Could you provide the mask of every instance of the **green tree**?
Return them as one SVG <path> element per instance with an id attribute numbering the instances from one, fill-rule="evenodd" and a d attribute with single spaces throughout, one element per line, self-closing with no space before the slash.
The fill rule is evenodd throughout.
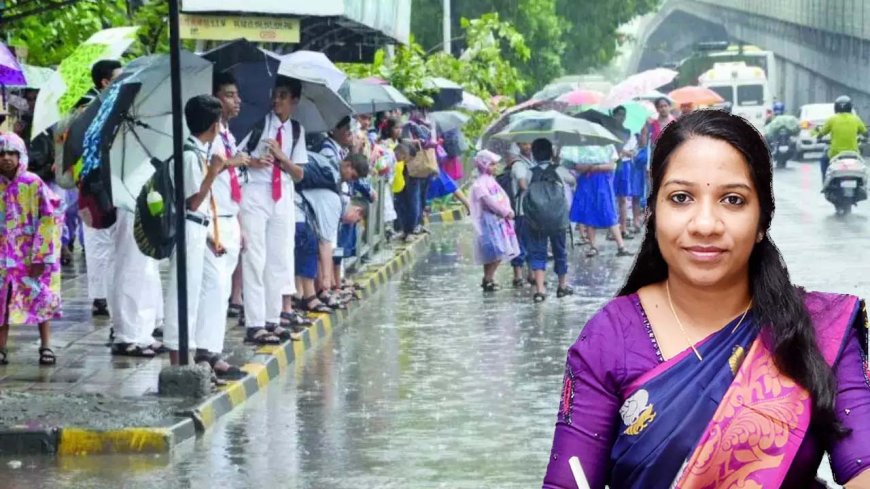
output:
<path id="1" fill-rule="evenodd" d="M 566 20 L 568 27 L 563 37 L 568 47 L 565 58 L 565 67 L 569 72 L 586 73 L 591 69 L 605 65 L 616 55 L 620 40 L 617 33 L 618 28 L 636 17 L 654 11 L 659 5 L 661 0 L 615 0 L 603 2 L 596 0 L 557 0 L 557 14 Z"/>
<path id="2" fill-rule="evenodd" d="M 138 8 L 130 16 L 130 7 L 127 0 L 83 0 L 59 9 L 49 9 L 7 22 L 4 26 L 10 37 L 12 46 L 27 48 L 29 65 L 50 66 L 57 65 L 77 47 L 94 33 L 105 28 L 135 25 L 140 25 L 139 38 L 140 42 L 133 48 L 131 55 L 136 56 L 168 51 L 168 30 L 166 26 L 166 18 L 168 14 L 168 1 L 151 1 Z M 21 2 L 11 2 L 10 8 Z"/>

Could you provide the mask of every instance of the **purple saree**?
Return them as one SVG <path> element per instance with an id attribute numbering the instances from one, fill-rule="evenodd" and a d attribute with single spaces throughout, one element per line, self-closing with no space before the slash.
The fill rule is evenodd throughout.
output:
<path id="1" fill-rule="evenodd" d="M 829 449 L 837 479 L 846 481 L 870 466 L 870 390 L 866 375 L 866 323 L 861 303 L 856 297 L 811 293 L 804 299 L 816 325 L 818 342 L 827 361 L 834 367 L 838 380 L 837 411 L 841 422 L 854 433 L 831 447 L 823 447 L 808 429 L 811 419 L 809 393 L 778 372 L 750 313 L 738 329 L 736 321 L 696 345 L 705 360 L 701 362 L 688 350 L 664 363 L 659 352 L 637 295 L 614 299 L 587 324 L 569 354 L 553 447 L 544 488 L 577 488 L 567 460 L 578 456 L 591 488 L 680 488 L 684 489 L 717 488 L 817 487 L 813 481 L 824 449 Z"/>

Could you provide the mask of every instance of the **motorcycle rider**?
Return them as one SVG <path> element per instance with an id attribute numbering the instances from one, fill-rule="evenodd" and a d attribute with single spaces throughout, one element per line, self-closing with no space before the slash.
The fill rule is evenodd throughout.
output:
<path id="1" fill-rule="evenodd" d="M 780 101 L 774 102 L 772 109 L 773 117 L 763 129 L 764 134 L 772 153 L 773 151 L 776 138 L 779 132 L 784 129 L 788 134 L 790 138 L 796 137 L 800 132 L 800 125 L 798 119 L 793 116 L 785 114 L 785 104 Z"/>
<path id="2" fill-rule="evenodd" d="M 823 185 L 827 169 L 831 160 L 842 152 L 847 151 L 859 152 L 859 146 L 858 135 L 867 135 L 867 128 L 861 119 L 856 115 L 852 113 L 852 102 L 849 96 L 839 96 L 834 103 L 835 115 L 828 119 L 822 127 L 816 129 L 815 134 L 817 138 L 830 134 L 830 144 L 828 152 L 822 156 L 820 163 Z"/>

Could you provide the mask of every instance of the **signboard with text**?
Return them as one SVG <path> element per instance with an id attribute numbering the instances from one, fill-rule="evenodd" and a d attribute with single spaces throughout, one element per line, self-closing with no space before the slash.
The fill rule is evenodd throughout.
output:
<path id="1" fill-rule="evenodd" d="M 180 14 L 181 37 L 185 39 L 203 40 L 226 41 L 242 38 L 256 42 L 298 43 L 300 39 L 300 20 L 296 18 L 259 16 L 204 15 L 194 14 Z"/>

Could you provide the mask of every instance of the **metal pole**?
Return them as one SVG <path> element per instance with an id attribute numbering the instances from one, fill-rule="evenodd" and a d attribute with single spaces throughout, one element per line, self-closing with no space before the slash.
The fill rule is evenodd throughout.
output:
<path id="1" fill-rule="evenodd" d="M 445 53 L 452 54 L 451 43 L 451 0 L 443 0 L 443 48 Z"/>
<path id="2" fill-rule="evenodd" d="M 178 297 L 179 358 L 180 365 L 187 365 L 189 361 L 187 276 L 186 278 L 186 235 L 185 231 L 186 217 L 186 205 L 184 191 L 183 150 L 182 99 L 180 72 L 180 44 L 179 11 L 178 0 L 169 0 L 170 54 L 173 151 L 175 193 L 177 212 L 176 243 L 176 253 Z"/>

